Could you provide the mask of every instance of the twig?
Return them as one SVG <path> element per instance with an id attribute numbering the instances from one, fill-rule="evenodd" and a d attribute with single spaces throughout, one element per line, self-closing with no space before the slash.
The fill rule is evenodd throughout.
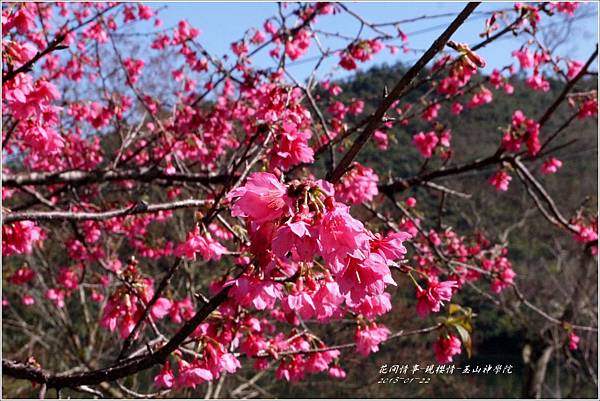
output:
<path id="1" fill-rule="evenodd" d="M 177 258 L 176 260 L 159 284 L 153 296 L 146 306 L 142 314 L 136 323 L 134 327 L 125 340 L 116 361 L 118 361 L 122 359 L 131 346 L 136 336 L 139 329 L 154 305 L 160 297 L 173 276 L 181 265 L 182 263 L 182 258 Z"/>

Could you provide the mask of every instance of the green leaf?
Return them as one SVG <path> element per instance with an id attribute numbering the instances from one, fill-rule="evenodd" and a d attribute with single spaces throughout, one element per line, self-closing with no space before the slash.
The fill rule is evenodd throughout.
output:
<path id="1" fill-rule="evenodd" d="M 461 306 L 457 304 L 451 303 L 449 306 L 449 314 L 451 315 L 456 313 L 462 310 Z"/>
<path id="2" fill-rule="evenodd" d="M 461 325 L 456 325 L 455 327 L 467 352 L 468 357 L 471 358 L 472 344 L 471 337 L 469 333 L 466 328 Z"/>

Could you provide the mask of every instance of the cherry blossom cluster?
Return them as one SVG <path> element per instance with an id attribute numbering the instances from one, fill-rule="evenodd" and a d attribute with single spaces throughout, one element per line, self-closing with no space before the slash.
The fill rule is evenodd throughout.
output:
<path id="1" fill-rule="evenodd" d="M 132 332 L 137 322 L 141 319 L 144 312 L 154 295 L 154 284 L 152 278 L 142 276 L 138 270 L 136 261 L 132 261 L 125 269 L 115 271 L 121 282 L 109 297 L 103 310 L 99 325 L 113 332 L 117 327 L 121 338 L 127 338 Z M 164 297 L 159 297 L 152 306 L 149 314 L 151 319 L 162 319 L 168 316 L 175 323 L 179 323 L 192 317 L 194 308 L 189 297 L 182 300 L 170 300 Z M 104 279 L 106 286 L 109 280 Z"/>
<path id="2" fill-rule="evenodd" d="M 505 131 L 502 140 L 502 144 L 505 149 L 512 152 L 518 152 L 523 144 L 525 144 L 530 155 L 535 156 L 539 151 L 541 147 L 539 139 L 539 123 L 532 119 L 527 118 L 522 111 L 518 110 L 513 113 L 510 127 Z"/>
<path id="3" fill-rule="evenodd" d="M 372 40 L 361 40 L 350 45 L 345 51 L 341 53 L 339 65 L 347 70 L 353 70 L 358 67 L 357 62 L 365 62 L 371 60 L 375 54 L 379 53 L 384 47 L 383 43 L 377 39 Z"/>
<path id="4" fill-rule="evenodd" d="M 415 225 L 421 222 L 417 219 L 411 220 L 405 219 L 400 227 L 414 236 L 415 246 L 416 251 L 413 257 L 413 266 L 418 278 L 423 277 L 426 284 L 422 286 L 417 283 L 417 313 L 422 316 L 426 316 L 432 312 L 438 312 L 443 302 L 450 301 L 452 295 L 467 282 L 478 280 L 483 277 L 487 277 L 490 282 L 490 288 L 492 292 L 499 293 L 513 283 L 516 275 L 507 256 L 508 248 L 492 244 L 481 232 L 469 237 L 459 236 L 453 229 L 447 228 L 439 233 L 432 229 L 427 233 L 422 233 L 418 231 Z M 454 260 L 454 265 L 446 267 L 440 264 L 438 252 Z M 439 281 L 443 274 L 450 279 L 446 281 Z"/>

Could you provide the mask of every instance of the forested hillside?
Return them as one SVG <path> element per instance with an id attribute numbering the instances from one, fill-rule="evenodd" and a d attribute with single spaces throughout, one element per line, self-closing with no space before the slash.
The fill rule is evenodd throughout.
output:
<path id="1" fill-rule="evenodd" d="M 505 311 L 521 308 L 514 293 L 505 293 L 501 307 L 470 290 L 456 302 L 473 307 L 475 314 L 474 347 L 472 360 L 462 355 L 457 365 L 514 364 L 515 374 L 508 376 L 448 377 L 434 378 L 450 386 L 412 385 L 391 385 L 377 384 L 379 366 L 383 364 L 421 364 L 434 362 L 422 341 L 409 339 L 392 342 L 367 361 L 357 356 L 349 371 L 350 379 L 347 385 L 330 386 L 328 378 L 290 385 L 275 385 L 277 394 L 285 393 L 290 397 L 301 397 L 318 392 L 326 397 L 520 397 L 527 385 L 527 375 L 522 355 L 536 346 L 543 321 L 519 319 Z M 435 181 L 453 190 L 471 195 L 469 199 L 444 196 L 442 219 L 438 221 L 441 193 L 429 190 L 429 196 L 421 196 L 428 190 L 419 187 L 417 192 L 405 191 L 398 198 L 414 196 L 429 204 L 418 204 L 423 210 L 423 220 L 435 221 L 457 229 L 460 234 L 469 235 L 475 226 L 483 229 L 488 238 L 507 242 L 510 246 L 509 256 L 518 275 L 517 279 L 538 304 L 547 306 L 552 304 L 555 294 L 540 289 L 557 288 L 555 284 L 578 274 L 579 261 L 563 258 L 568 252 L 578 248 L 580 244 L 567 240 L 532 207 L 522 184 L 515 176 L 507 192 L 499 194 L 487 180 L 497 170 L 495 166 L 487 169 Z M 441 108 L 439 121 L 445 121 L 452 134 L 452 145 L 458 158 L 448 162 L 458 164 L 491 154 L 498 148 L 505 127 L 516 110 L 520 110 L 527 116 L 538 118 L 562 89 L 560 81 L 552 80 L 550 93 L 529 90 L 523 77 L 510 80 L 515 89 L 512 95 L 492 89 L 494 100 L 491 104 L 465 110 L 458 116 L 450 112 L 448 103 Z M 564 162 L 559 174 L 540 177 L 560 208 L 570 217 L 584 202 L 592 211 L 597 205 L 597 198 L 585 198 L 591 193 L 597 193 L 597 128 L 593 121 L 573 122 L 556 143 L 560 149 L 552 154 Z M 379 172 L 382 183 L 389 177 L 410 177 L 431 167 L 415 170 L 415 166 L 423 166 L 423 159 L 411 141 L 414 134 L 428 129 L 429 123 L 412 118 L 407 126 L 395 126 L 388 130 L 389 148 L 381 151 L 373 140 L 358 157 L 359 161 Z M 373 112 L 386 88 L 392 86 L 405 70 L 402 65 L 383 65 L 359 73 L 350 79 L 338 82 L 343 91 L 337 98 L 348 104 L 354 99 L 365 99 L 365 113 Z M 595 397 L 597 387 L 590 376 L 574 387 L 574 392 L 563 396 Z M 390 326 L 402 327 L 413 305 L 394 305 L 395 314 L 389 322 Z M 544 132 L 554 132 L 573 112 L 567 107 L 562 107 L 549 122 Z M 552 364 L 547 382 L 564 384 L 559 365 Z M 597 77 L 590 77 L 577 88 L 582 92 L 597 88 Z M 398 105 L 415 104 L 424 92 L 418 88 Z M 409 283 L 405 283 L 403 296 L 392 295 L 392 299 L 408 299 L 412 293 Z M 597 272 L 587 278 L 595 288 Z M 357 205 L 356 212 L 369 216 L 365 209 Z M 583 138 L 573 142 L 574 133 Z M 515 222 L 514 215 L 519 215 L 523 218 Z M 327 99 L 328 93 L 322 92 L 323 100 Z M 593 334 L 589 339 L 595 343 Z"/>

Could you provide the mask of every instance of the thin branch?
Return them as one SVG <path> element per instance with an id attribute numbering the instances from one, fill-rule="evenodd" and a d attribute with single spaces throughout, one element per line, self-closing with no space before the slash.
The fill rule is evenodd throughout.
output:
<path id="1" fill-rule="evenodd" d="M 2 224 L 6 224 L 18 221 L 28 220 L 31 221 L 54 221 L 58 220 L 81 221 L 91 220 L 100 221 L 124 216 L 148 213 L 153 213 L 158 211 L 203 206 L 209 203 L 205 200 L 197 200 L 191 199 L 164 203 L 151 204 L 139 203 L 135 204 L 129 207 L 102 212 L 80 212 L 58 211 L 50 211 L 46 212 L 38 211 L 25 211 L 3 214 Z"/>
<path id="2" fill-rule="evenodd" d="M 563 90 L 560 94 L 555 100 L 552 104 L 538 120 L 540 127 L 544 125 L 548 121 L 551 116 L 561 103 L 566 97 L 568 93 L 573 87 L 585 74 L 588 68 L 596 58 L 598 54 L 598 44 L 596 44 L 595 50 L 592 54 L 588 59 L 583 67 L 579 72 L 572 80 L 568 81 Z"/>
<path id="3" fill-rule="evenodd" d="M 222 303 L 226 300 L 230 287 L 225 287 L 207 303 L 202 306 L 191 319 L 184 324 L 168 343 L 155 352 L 136 358 L 130 358 L 112 366 L 106 368 L 79 373 L 67 374 L 55 374 L 26 363 L 22 363 L 5 359 L 2 360 L 2 373 L 13 378 L 27 380 L 45 385 L 50 388 L 60 388 L 87 385 L 93 385 L 103 382 L 113 381 L 136 373 L 149 368 L 156 364 L 162 364 L 171 353 L 176 350 L 179 346 L 196 328 L 200 323 Z"/>
<path id="4" fill-rule="evenodd" d="M 283 356 L 299 354 L 307 354 L 323 352 L 346 349 L 355 347 L 357 343 L 353 342 L 351 343 L 341 344 L 327 347 L 310 349 L 306 350 L 290 351 L 278 353 L 279 356 Z M 436 324 L 436 325 L 420 329 L 412 330 L 400 330 L 391 335 L 384 341 L 382 343 L 389 341 L 396 338 L 428 333 L 436 330 L 440 328 L 442 324 Z"/>
<path id="5" fill-rule="evenodd" d="M 158 300 L 169 283 L 173 276 L 182 264 L 182 258 L 177 258 L 173 265 L 165 275 L 159 284 L 152 298 L 146 306 L 142 314 L 136 323 L 134 327 L 125 340 L 121 350 L 117 359 L 117 361 L 123 359 L 136 337 L 138 331 L 154 305 Z"/>

